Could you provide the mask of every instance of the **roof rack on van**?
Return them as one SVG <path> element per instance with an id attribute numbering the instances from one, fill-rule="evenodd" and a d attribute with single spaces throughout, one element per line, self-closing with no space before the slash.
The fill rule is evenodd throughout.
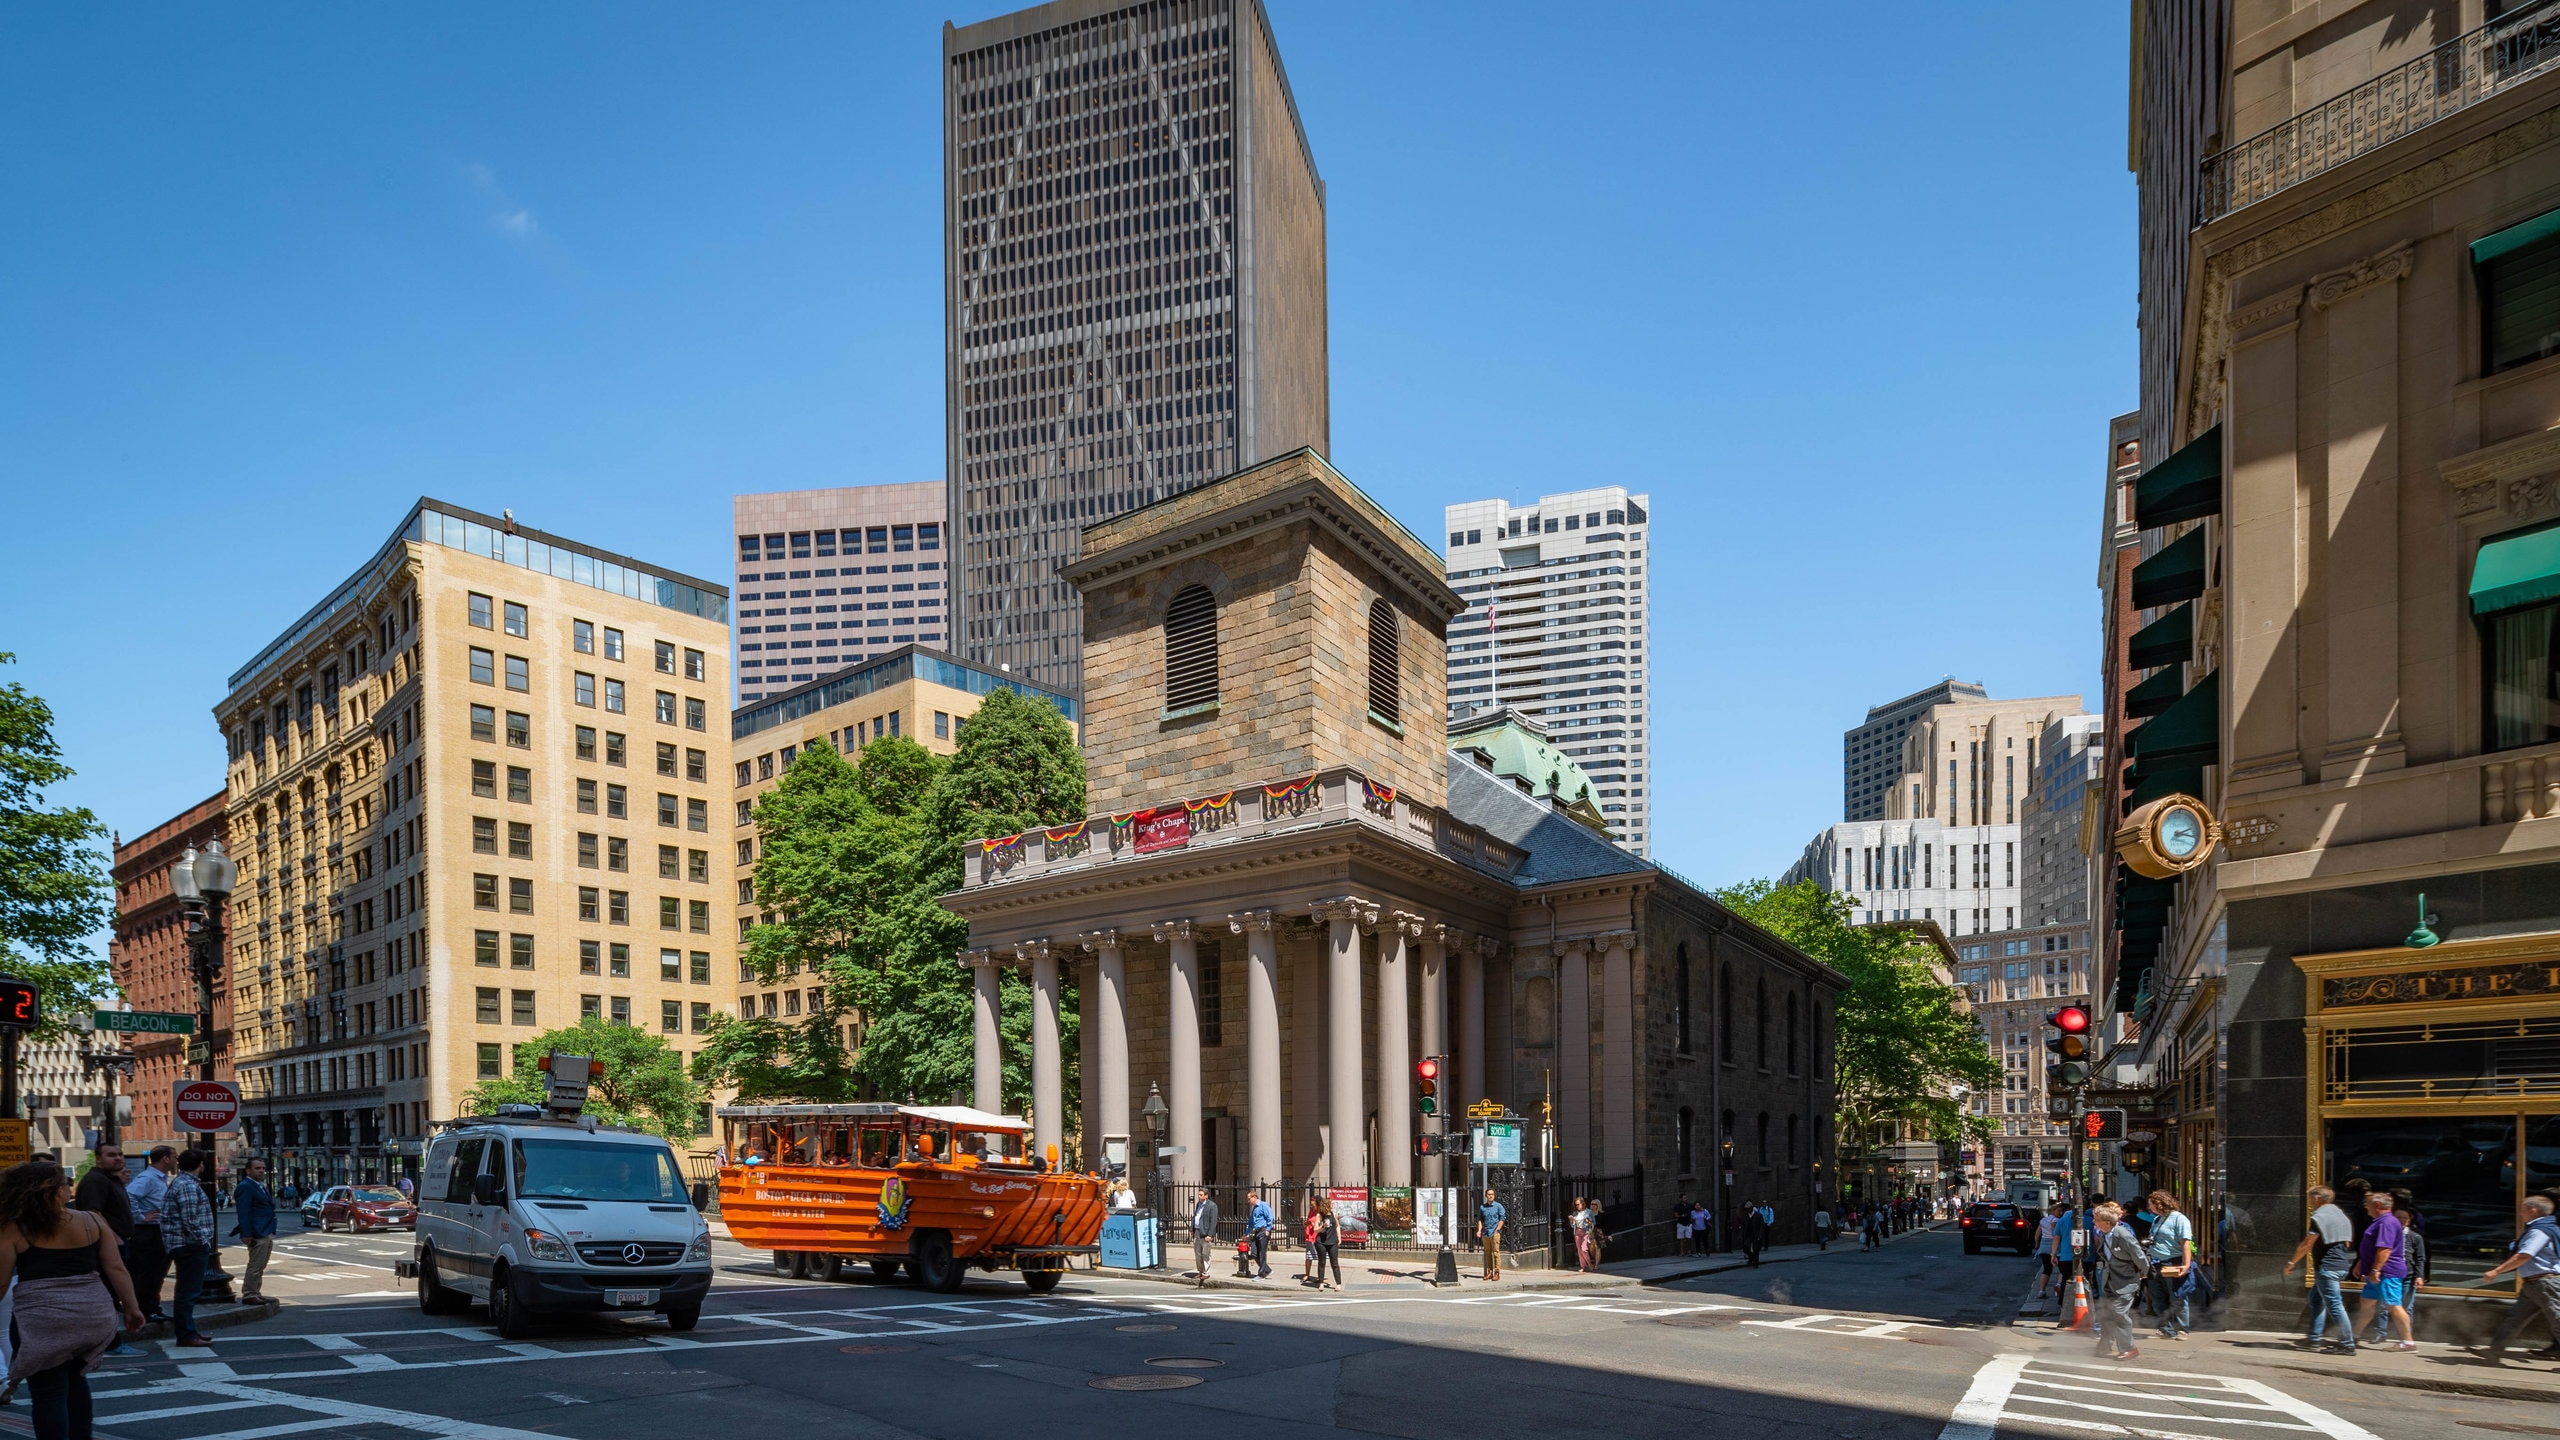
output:
<path id="1" fill-rule="evenodd" d="M 592 1116 L 556 1117 L 543 1114 L 537 1107 L 516 1105 L 499 1106 L 497 1113 L 485 1115 L 467 1115 L 432 1121 L 430 1126 L 433 1130 L 456 1129 L 479 1125 L 500 1124 L 572 1129 L 587 1132 L 650 1133 L 629 1125 L 602 1125 Z"/>

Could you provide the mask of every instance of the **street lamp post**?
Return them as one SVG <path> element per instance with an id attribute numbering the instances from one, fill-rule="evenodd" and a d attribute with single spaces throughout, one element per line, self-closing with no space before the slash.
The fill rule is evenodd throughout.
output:
<path id="1" fill-rule="evenodd" d="M 1164 1213 L 1160 1179 L 1162 1171 L 1162 1146 L 1170 1111 L 1155 1082 L 1151 1081 L 1149 1094 L 1141 1108 L 1141 1114 L 1149 1128 L 1151 1136 L 1149 1155 L 1149 1207 L 1161 1217 Z"/>
<path id="2" fill-rule="evenodd" d="M 198 997 L 196 1029 L 203 1047 L 199 1079 L 218 1079 L 214 1049 L 214 986 L 222 970 L 221 908 L 236 885 L 237 868 L 216 838 L 201 852 L 190 846 L 170 870 L 171 891 L 180 903 Z M 234 1297 L 231 1277 L 221 1268 L 218 1224 L 198 1301 L 230 1303 Z M 200 1132 L 197 1146 L 207 1159 L 202 1182 L 210 1199 L 214 1196 L 213 1167 L 219 1136 Z"/>

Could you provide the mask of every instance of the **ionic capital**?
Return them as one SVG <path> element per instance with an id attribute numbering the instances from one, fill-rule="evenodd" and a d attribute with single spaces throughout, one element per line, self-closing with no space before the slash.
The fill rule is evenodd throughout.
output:
<path id="1" fill-rule="evenodd" d="M 1602 933 L 1593 937 L 1591 943 L 1597 949 L 1606 950 L 1623 948 L 1632 951 L 1635 947 L 1638 936 L 1631 930 L 1621 930 Z"/>
<path id="2" fill-rule="evenodd" d="M 1200 928 L 1190 919 L 1156 922 L 1149 929 L 1154 940 L 1159 943 L 1170 943 L 1177 940 L 1187 942 L 1194 941 Z"/>
<path id="3" fill-rule="evenodd" d="M 1012 948 L 1019 964 L 1028 966 L 1040 961 L 1054 959 L 1060 947 L 1045 939 L 1017 944 Z"/>
<path id="4" fill-rule="evenodd" d="M 1075 936 L 1074 944 L 1097 955 L 1105 951 L 1121 949 L 1122 945 L 1121 933 L 1116 927 L 1093 931 Z"/>
<path id="5" fill-rule="evenodd" d="M 1321 925 L 1347 921 L 1357 925 L 1365 931 L 1374 931 L 1382 912 L 1381 907 L 1375 903 L 1356 897 L 1340 897 L 1315 903 L 1310 910 L 1311 918 Z"/>
<path id="6" fill-rule="evenodd" d="M 990 968 L 998 969 L 1003 968 L 1003 961 L 998 957 L 998 952 L 992 949 L 974 949 L 963 951 L 958 957 L 958 963 L 964 967 L 973 969 Z"/>
<path id="7" fill-rule="evenodd" d="M 1261 909 L 1229 915 L 1228 922 L 1231 933 L 1242 934 L 1249 932 L 1272 932 L 1277 930 L 1282 922 L 1281 917 L 1273 910 Z"/>
<path id="8" fill-rule="evenodd" d="M 1424 917 L 1410 912 L 1396 911 L 1387 920 L 1388 927 L 1410 940 L 1421 940 L 1432 928 L 1432 924 Z"/>

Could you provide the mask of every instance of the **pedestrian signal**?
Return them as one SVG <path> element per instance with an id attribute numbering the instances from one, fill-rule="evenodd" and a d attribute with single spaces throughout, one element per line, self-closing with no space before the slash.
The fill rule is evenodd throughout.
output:
<path id="1" fill-rule="evenodd" d="M 2080 1127 L 2082 1138 L 2091 1141 L 2122 1141 L 2126 1132 L 2125 1112 L 2120 1109 L 2100 1109 L 2087 1111 L 2081 1116 Z"/>
<path id="2" fill-rule="evenodd" d="M 1437 1094 L 1437 1084 L 1441 1074 L 1442 1062 L 1441 1057 L 1427 1055 L 1417 1062 L 1415 1068 L 1416 1102 L 1418 1112 L 1425 1117 L 1436 1116 L 1439 1112 Z"/>

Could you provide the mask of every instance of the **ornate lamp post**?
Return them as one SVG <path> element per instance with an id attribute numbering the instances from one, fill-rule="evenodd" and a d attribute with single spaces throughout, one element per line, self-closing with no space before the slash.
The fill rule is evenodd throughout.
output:
<path id="1" fill-rule="evenodd" d="M 214 986 L 222 972 L 222 908 L 237 883 L 237 868 L 218 840 L 212 840 L 201 853 L 190 845 L 170 871 L 170 888 L 180 904 L 198 996 L 196 1030 L 202 1047 L 199 1079 L 218 1079 L 214 1051 Z M 199 1301 L 229 1303 L 234 1299 L 232 1279 L 221 1267 L 218 1233 L 210 1252 Z M 209 1197 L 214 1195 L 212 1165 L 219 1139 L 215 1134 L 199 1134 L 198 1147 L 208 1159 L 203 1181 Z"/>
<path id="2" fill-rule="evenodd" d="M 1149 1094 L 1140 1111 L 1151 1132 L 1149 1176 L 1149 1208 L 1161 1216 L 1164 1211 L 1159 1179 L 1162 1172 L 1160 1161 L 1163 1139 L 1169 1118 L 1169 1108 L 1163 1099 L 1156 1083 L 1151 1081 Z"/>

